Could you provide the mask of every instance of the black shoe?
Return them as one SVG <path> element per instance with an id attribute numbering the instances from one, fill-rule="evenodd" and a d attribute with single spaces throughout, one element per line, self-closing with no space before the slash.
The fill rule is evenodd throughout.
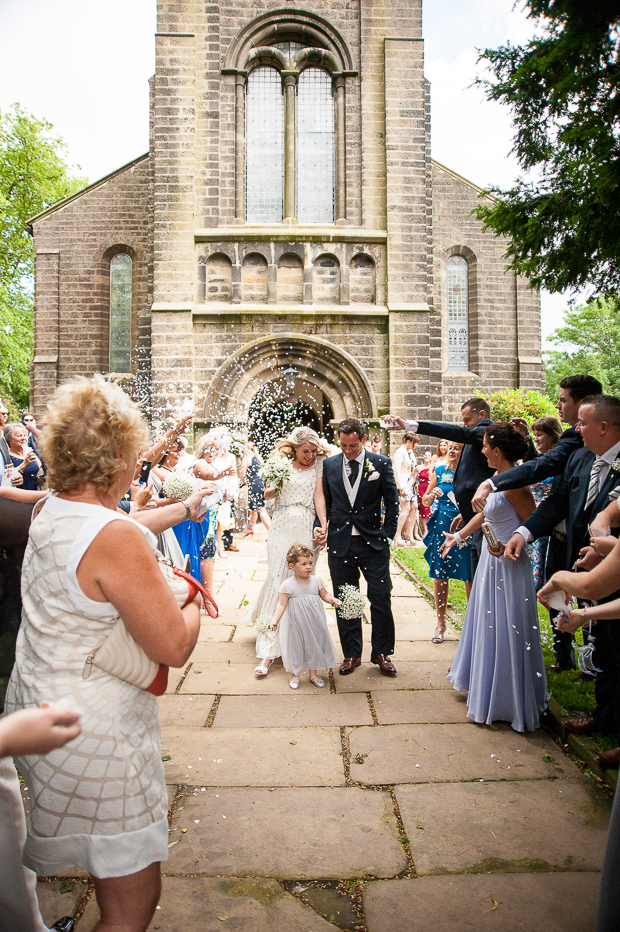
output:
<path id="1" fill-rule="evenodd" d="M 57 932 L 73 932 L 75 924 L 74 918 L 67 916 L 58 920 L 55 924 L 51 926 L 51 930 L 57 930 Z"/>

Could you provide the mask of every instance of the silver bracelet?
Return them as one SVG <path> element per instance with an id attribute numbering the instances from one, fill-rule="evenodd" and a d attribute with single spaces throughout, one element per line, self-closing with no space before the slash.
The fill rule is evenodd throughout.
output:
<path id="1" fill-rule="evenodd" d="M 183 504 L 185 508 L 185 520 L 190 520 L 191 518 L 191 508 L 188 504 L 186 500 L 180 503 Z"/>

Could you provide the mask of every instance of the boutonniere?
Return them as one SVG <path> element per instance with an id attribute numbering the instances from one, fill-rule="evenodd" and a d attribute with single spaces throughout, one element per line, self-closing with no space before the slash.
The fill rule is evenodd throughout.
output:
<path id="1" fill-rule="evenodd" d="M 364 471 L 367 477 L 367 481 L 373 481 L 379 478 L 379 474 L 374 468 L 370 460 L 366 457 L 364 465 Z"/>
<path id="2" fill-rule="evenodd" d="M 617 458 L 612 462 L 611 467 L 611 471 L 616 474 L 620 474 L 620 458 Z"/>

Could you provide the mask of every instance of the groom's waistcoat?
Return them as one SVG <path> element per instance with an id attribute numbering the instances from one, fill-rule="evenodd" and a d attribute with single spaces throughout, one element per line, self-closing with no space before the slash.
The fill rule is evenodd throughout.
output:
<path id="1" fill-rule="evenodd" d="M 393 539 L 396 532 L 399 511 L 398 494 L 390 460 L 386 457 L 366 451 L 365 457 L 361 466 L 358 488 L 352 502 L 348 482 L 343 473 L 343 454 L 327 458 L 323 464 L 323 483 L 329 527 L 328 538 L 329 555 L 338 557 L 346 555 L 350 545 L 353 526 L 357 529 L 361 537 L 373 548 L 379 550 L 388 546 L 388 539 Z M 386 517 L 382 520 L 381 507 L 383 501 Z"/>

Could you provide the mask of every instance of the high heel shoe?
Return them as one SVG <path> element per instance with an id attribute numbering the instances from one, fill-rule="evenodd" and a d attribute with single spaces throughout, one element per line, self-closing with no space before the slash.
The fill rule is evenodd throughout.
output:
<path id="1" fill-rule="evenodd" d="M 431 639 L 431 643 L 437 644 L 441 644 L 444 640 L 445 631 L 445 627 L 438 632 L 440 626 L 437 625 L 434 636 Z"/>
<path id="2" fill-rule="evenodd" d="M 253 536 L 254 534 L 254 529 L 252 528 L 247 528 L 245 532 L 243 533 L 242 537 L 245 538 L 249 536 Z"/>
<path id="3" fill-rule="evenodd" d="M 259 677 L 263 677 L 267 675 L 271 666 L 273 662 L 273 659 L 266 658 L 261 660 L 261 662 L 255 669 L 255 674 Z"/>

